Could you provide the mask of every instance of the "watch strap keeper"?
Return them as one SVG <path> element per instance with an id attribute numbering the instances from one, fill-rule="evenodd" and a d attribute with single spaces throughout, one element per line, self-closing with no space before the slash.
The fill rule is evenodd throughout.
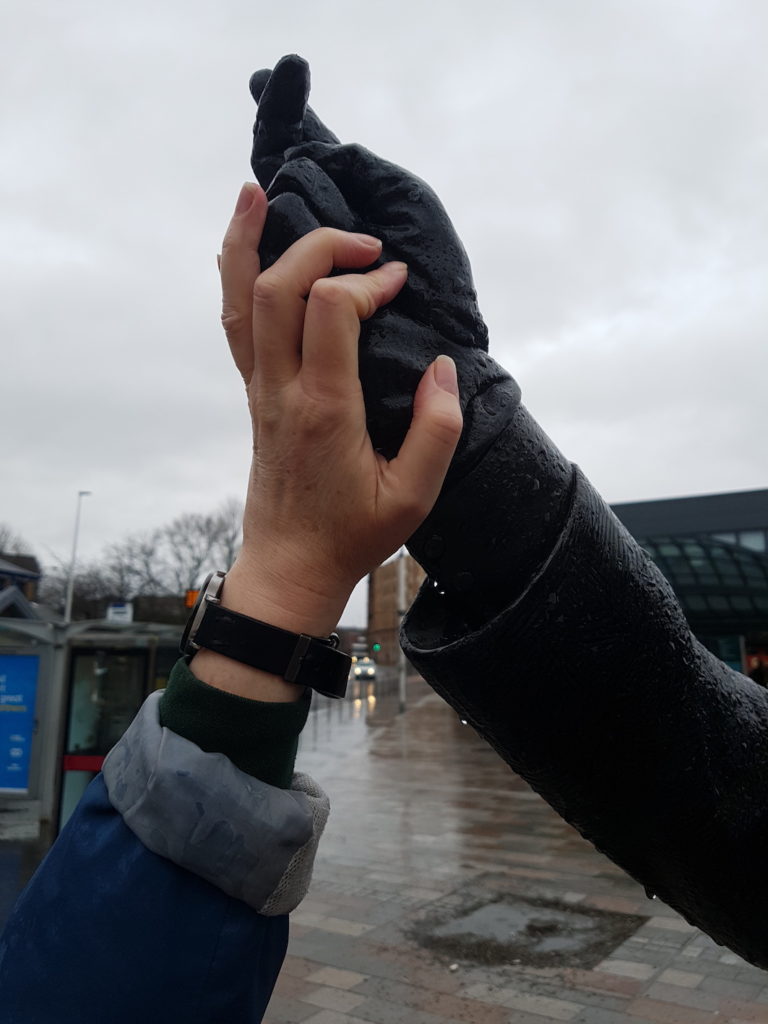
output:
<path id="1" fill-rule="evenodd" d="M 283 678 L 289 682 L 309 687 L 326 696 L 339 698 L 345 696 L 351 658 L 336 648 L 338 637 L 334 634 L 329 638 L 318 638 L 291 632 L 232 611 L 210 601 L 194 637 L 194 646 L 211 650 L 258 669 Z"/>

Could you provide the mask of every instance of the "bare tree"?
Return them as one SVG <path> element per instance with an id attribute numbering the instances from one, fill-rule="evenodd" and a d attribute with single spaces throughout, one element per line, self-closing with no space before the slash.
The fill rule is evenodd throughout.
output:
<path id="1" fill-rule="evenodd" d="M 216 522 L 216 538 L 213 548 L 213 560 L 216 566 L 226 570 L 232 565 L 238 553 L 242 543 L 242 527 L 244 508 L 240 500 L 231 497 L 226 499 L 214 514 Z"/>
<path id="2" fill-rule="evenodd" d="M 72 615 L 74 619 L 99 618 L 103 615 L 103 603 L 116 599 L 112 582 L 100 563 L 80 565 L 74 580 Z M 69 566 L 60 560 L 57 564 L 46 566 L 45 572 L 39 584 L 38 597 L 39 602 L 61 615 L 64 613 L 69 575 Z"/>
<path id="3" fill-rule="evenodd" d="M 131 535 L 106 547 L 100 560 L 78 566 L 74 586 L 73 614 L 75 618 L 100 617 L 109 602 L 130 601 L 140 596 L 181 596 L 200 585 L 202 576 L 210 569 L 231 567 L 241 544 L 243 507 L 235 498 L 226 499 L 212 514 L 185 513 L 164 527 Z M 68 565 L 58 558 L 53 565 L 48 565 L 40 587 L 40 600 L 55 610 L 63 612 L 69 571 Z M 16 537 L 9 529 L 6 536 Z"/>
<path id="4" fill-rule="evenodd" d="M 164 575 L 173 593 L 182 594 L 187 590 L 195 588 L 205 570 L 211 565 L 217 528 L 214 516 L 195 513 L 186 513 L 179 516 L 164 528 L 162 532 L 164 555 Z"/>
<path id="5" fill-rule="evenodd" d="M 8 524 L 0 522 L 0 552 L 8 554 L 32 554 L 31 547 L 18 533 L 16 533 Z"/>
<path id="6" fill-rule="evenodd" d="M 162 530 L 162 545 L 165 557 L 165 571 L 162 577 L 172 593 L 181 594 L 200 585 L 201 577 L 209 570 L 218 567 L 228 568 L 234 560 L 241 542 L 242 518 L 242 505 L 235 499 L 227 499 L 216 512 L 206 515 L 195 513 L 182 514 Z"/>
<path id="7" fill-rule="evenodd" d="M 163 534 L 160 529 L 149 532 L 131 535 L 121 542 L 108 546 L 102 563 L 105 576 L 109 581 L 114 599 L 127 601 L 140 594 L 147 595 L 155 595 L 168 592 L 167 581 L 163 580 Z"/>

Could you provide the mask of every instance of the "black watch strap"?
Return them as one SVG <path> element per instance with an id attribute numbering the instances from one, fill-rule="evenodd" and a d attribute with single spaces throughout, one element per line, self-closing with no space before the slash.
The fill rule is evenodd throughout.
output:
<path id="1" fill-rule="evenodd" d="M 340 698 L 345 696 L 351 661 L 350 656 L 338 650 L 333 641 L 290 632 L 208 602 L 202 620 L 191 639 L 195 647 L 206 648 L 261 670 L 281 677 L 290 682 L 309 687 L 326 696 Z"/>

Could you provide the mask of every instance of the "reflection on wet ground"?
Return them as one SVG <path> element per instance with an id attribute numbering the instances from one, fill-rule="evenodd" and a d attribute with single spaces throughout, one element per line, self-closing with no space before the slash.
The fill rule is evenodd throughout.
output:
<path id="1" fill-rule="evenodd" d="M 499 760 L 498 756 L 419 679 L 409 680 L 406 713 L 399 715 L 396 687 L 380 688 L 373 698 L 362 697 L 341 702 L 318 699 L 300 742 L 297 769 L 312 773 L 331 796 L 332 816 L 321 849 L 319 869 L 336 862 L 347 869 L 368 868 L 376 881 L 376 864 L 386 857 L 389 869 L 408 870 L 431 877 L 436 873 L 466 879 L 468 873 L 496 869 L 504 864 L 527 863 L 526 873 L 542 874 L 542 865 L 572 859 L 579 870 L 591 849 L 569 828 Z"/>
<path id="2" fill-rule="evenodd" d="M 349 680 L 346 699 L 338 700 L 314 693 L 309 718 L 300 740 L 300 751 L 305 752 L 316 752 L 327 748 L 334 749 L 339 745 L 354 746 L 366 740 L 369 728 L 389 723 L 399 713 L 399 696 L 398 681 L 394 673 L 379 668 L 378 679 L 370 681 Z"/>
<path id="3" fill-rule="evenodd" d="M 414 929 L 413 934 L 423 945 L 455 957 L 464 957 L 478 963 L 491 964 L 515 963 L 536 966 L 593 967 L 648 920 L 644 916 L 614 913 L 549 901 L 524 899 L 507 896 L 457 914 L 455 906 L 449 907 L 448 920 L 438 924 L 425 922 Z M 439 903 L 434 903 L 431 912 L 440 915 Z"/>

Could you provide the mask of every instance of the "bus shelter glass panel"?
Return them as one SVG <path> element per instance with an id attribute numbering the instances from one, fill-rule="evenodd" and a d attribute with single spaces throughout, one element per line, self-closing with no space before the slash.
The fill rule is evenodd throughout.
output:
<path id="1" fill-rule="evenodd" d="M 87 650 L 73 652 L 69 704 L 62 777 L 62 794 L 59 826 L 63 825 L 71 814 L 87 786 L 101 768 L 105 756 L 123 734 L 141 706 L 146 684 L 146 651 Z"/>

